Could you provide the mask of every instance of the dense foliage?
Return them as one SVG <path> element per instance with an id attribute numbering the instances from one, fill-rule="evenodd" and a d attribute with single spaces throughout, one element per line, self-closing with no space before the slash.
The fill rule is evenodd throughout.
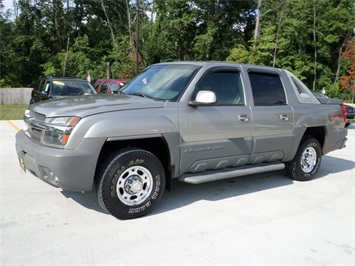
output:
<path id="1" fill-rule="evenodd" d="M 6 10 L 0 1 L 0 87 L 32 86 L 41 75 L 61 75 L 85 77 L 89 71 L 92 80 L 108 76 L 114 78 L 131 78 L 139 70 L 152 63 L 177 60 L 217 60 L 259 64 L 289 69 L 302 79 L 310 88 L 316 91 L 326 90 L 327 94 L 333 97 L 341 97 L 347 101 L 354 101 L 355 77 L 354 34 L 355 0 L 160 0 L 14 0 L 15 8 Z"/>

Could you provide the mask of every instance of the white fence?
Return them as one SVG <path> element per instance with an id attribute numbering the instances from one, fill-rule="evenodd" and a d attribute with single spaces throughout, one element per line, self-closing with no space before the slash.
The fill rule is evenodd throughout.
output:
<path id="1" fill-rule="evenodd" d="M 30 101 L 32 88 L 0 88 L 0 105 L 11 104 L 29 104 Z"/>

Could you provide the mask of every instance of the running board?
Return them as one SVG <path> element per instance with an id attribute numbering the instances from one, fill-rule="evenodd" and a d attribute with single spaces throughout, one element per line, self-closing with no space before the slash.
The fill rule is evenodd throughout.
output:
<path id="1" fill-rule="evenodd" d="M 278 163 L 274 164 L 267 164 L 253 165 L 240 167 L 237 169 L 230 170 L 212 171 L 203 172 L 196 174 L 187 174 L 183 175 L 178 178 L 179 181 L 188 183 L 193 184 L 197 184 L 214 181 L 230 178 L 248 175 L 266 172 L 271 171 L 281 170 L 285 168 L 284 163 Z"/>

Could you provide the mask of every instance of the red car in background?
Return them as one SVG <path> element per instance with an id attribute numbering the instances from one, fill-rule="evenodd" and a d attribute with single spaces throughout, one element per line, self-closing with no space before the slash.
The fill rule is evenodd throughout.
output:
<path id="1" fill-rule="evenodd" d="M 117 92 L 127 81 L 128 80 L 110 79 L 99 79 L 95 82 L 94 87 L 97 93 L 117 93 Z"/>

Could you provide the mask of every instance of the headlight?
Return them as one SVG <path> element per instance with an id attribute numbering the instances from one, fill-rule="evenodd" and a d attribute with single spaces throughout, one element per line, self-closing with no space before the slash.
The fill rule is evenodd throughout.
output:
<path id="1" fill-rule="evenodd" d="M 24 114 L 24 117 L 23 118 L 25 123 L 23 128 L 24 132 L 28 135 L 28 128 L 30 116 L 30 111 L 31 110 L 27 109 Z"/>
<path id="2" fill-rule="evenodd" d="M 76 124 L 80 121 L 80 117 L 57 117 L 55 118 L 47 118 L 45 121 L 45 127 L 43 135 L 43 142 L 47 144 L 54 145 L 58 145 L 62 146 L 66 145 L 70 135 Z"/>

